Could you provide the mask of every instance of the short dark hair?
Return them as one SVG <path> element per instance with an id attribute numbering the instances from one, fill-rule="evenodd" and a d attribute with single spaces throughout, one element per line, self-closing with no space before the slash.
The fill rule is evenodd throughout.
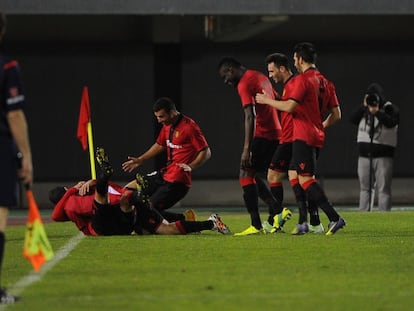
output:
<path id="1" fill-rule="evenodd" d="M 274 53 L 269 55 L 265 58 L 266 65 L 267 64 L 273 63 L 278 67 L 283 66 L 288 69 L 289 69 L 289 61 L 286 55 L 285 55 L 281 53 Z"/>
<path id="2" fill-rule="evenodd" d="M 317 59 L 317 55 L 315 46 L 311 43 L 307 42 L 303 42 L 296 44 L 294 47 L 293 52 L 297 54 L 297 56 L 301 57 L 305 62 L 315 64 Z"/>
<path id="3" fill-rule="evenodd" d="M 64 187 L 59 187 L 59 186 L 54 188 L 49 191 L 49 200 L 56 205 L 62 198 L 66 192 L 66 188 Z"/>
<path id="4" fill-rule="evenodd" d="M 172 111 L 177 111 L 175 103 L 169 98 L 167 97 L 161 97 L 154 103 L 153 108 L 153 112 L 157 112 L 163 109 L 168 113 Z"/>
<path id="5" fill-rule="evenodd" d="M 238 68 L 242 67 L 242 65 L 239 61 L 232 57 L 223 57 L 220 61 L 217 68 L 219 70 L 224 67 L 226 68 L 235 67 L 233 68 Z"/>

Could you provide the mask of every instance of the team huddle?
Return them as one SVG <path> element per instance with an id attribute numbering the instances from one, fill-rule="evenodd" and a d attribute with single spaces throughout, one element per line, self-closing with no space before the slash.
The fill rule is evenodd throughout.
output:
<path id="1" fill-rule="evenodd" d="M 324 227 L 320 221 L 318 211 L 320 207 L 329 220 L 326 235 L 332 235 L 345 226 L 345 221 L 335 210 L 315 178 L 316 160 L 325 140 L 325 129 L 340 120 L 341 113 L 334 85 L 316 69 L 316 51 L 314 45 L 305 42 L 295 45 L 293 55 L 294 65 L 299 74 L 293 75 L 287 56 L 280 53 L 271 54 L 266 59 L 269 78 L 258 71 L 247 69 L 234 58 L 224 57 L 218 65 L 218 71 L 225 84 L 232 85 L 237 89 L 245 114 L 245 133 L 243 149 L 241 156 L 239 181 L 243 191 L 244 202 L 251 219 L 251 225 L 246 229 L 233 235 L 238 236 L 265 233 L 276 233 L 282 231 L 285 222 L 292 217 L 292 212 L 283 206 L 283 179 L 287 175 L 295 195 L 299 213 L 298 223 L 292 234 L 325 233 Z M 167 211 L 187 194 L 191 186 L 191 172 L 205 163 L 212 155 L 206 139 L 195 121 L 179 112 L 170 98 L 159 98 L 153 106 L 153 111 L 157 121 L 163 125 L 155 142 L 146 152 L 136 157 L 130 156 L 122 165 L 124 172 L 132 172 L 144 162 L 162 153 L 166 153 L 167 161 L 163 169 L 144 176 L 137 174 L 137 178 L 123 187 L 109 181 L 113 169 L 103 148 L 98 148 L 96 156 L 99 170 L 96 180 L 80 182 L 71 188 L 58 187 L 52 190 L 49 195 L 51 201 L 56 204 L 52 217 L 56 221 L 73 221 L 85 235 L 174 234 L 183 234 L 211 230 L 230 235 L 230 229 L 221 220 L 217 214 L 213 214 L 205 221 L 196 221 L 194 210 L 189 210 L 181 214 Z M 262 223 L 259 211 L 259 198 L 268 205 L 268 219 Z M 273 79 L 275 83 L 283 83 L 283 94 L 279 96 L 268 78 Z"/>
<path id="2" fill-rule="evenodd" d="M 239 62 L 232 58 L 223 58 L 218 67 L 219 73 L 225 84 L 232 85 L 237 88 L 245 114 L 245 134 L 243 151 L 241 156 L 240 177 L 244 201 L 251 218 L 251 226 L 236 235 L 247 235 L 265 232 L 277 232 L 282 230 L 284 224 L 292 215 L 291 211 L 282 207 L 283 197 L 282 179 L 287 173 L 295 195 L 299 211 L 299 220 L 293 234 L 304 234 L 310 232 L 325 233 L 324 228 L 319 219 L 318 208 L 322 209 L 330 221 L 325 235 L 332 235 L 345 226 L 345 220 L 340 217 L 328 200 L 323 190 L 315 178 L 316 160 L 320 149 L 323 145 L 325 136 L 324 130 L 338 121 L 341 116 L 334 85 L 316 69 L 316 50 L 313 44 L 305 42 L 295 45 L 293 52 L 294 65 L 298 72 L 297 76 L 292 74 L 287 57 L 280 53 L 271 54 L 266 59 L 269 75 L 276 83 L 282 82 L 284 86 L 283 94 L 279 95 L 270 85 L 268 78 L 259 72 L 247 69 Z M 259 196 L 269 207 L 268 221 L 261 223 L 258 205 Z M 307 222 L 307 213 L 310 213 L 310 223 Z M 263 179 L 267 171 L 267 181 Z"/>

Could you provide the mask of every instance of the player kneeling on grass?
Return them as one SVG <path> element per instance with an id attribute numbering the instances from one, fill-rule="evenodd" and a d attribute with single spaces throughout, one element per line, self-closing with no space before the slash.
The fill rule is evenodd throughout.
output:
<path id="1" fill-rule="evenodd" d="M 133 233 L 140 234 L 144 233 L 169 235 L 178 234 L 184 234 L 206 230 L 211 230 L 226 234 L 231 232 L 217 214 L 213 214 L 205 221 L 193 221 L 181 220 L 170 223 L 163 218 L 156 210 L 151 207 L 146 198 L 141 196 L 139 191 L 130 188 L 135 182 L 129 183 L 125 188 L 109 181 L 113 173 L 113 169 L 103 148 L 97 148 L 97 156 L 98 170 L 97 179 L 79 183 L 68 189 L 64 187 L 56 187 L 49 192 L 49 198 L 55 205 L 52 215 L 53 221 L 73 221 L 81 232 L 87 235 L 97 236 L 102 235 L 129 235 Z"/>

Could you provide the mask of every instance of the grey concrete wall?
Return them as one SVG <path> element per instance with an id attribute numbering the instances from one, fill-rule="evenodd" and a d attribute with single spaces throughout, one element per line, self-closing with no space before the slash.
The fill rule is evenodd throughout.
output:
<path id="1" fill-rule="evenodd" d="M 288 14 L 292 15 L 305 14 L 384 14 L 406 14 L 414 11 L 414 1 L 406 0 L 393 1 L 389 0 L 377 0 L 373 3 L 369 1 L 347 0 L 315 0 L 311 1 L 295 0 L 257 0 L 253 1 L 247 0 L 168 0 L 94 0 L 51 1 L 47 0 L 1 0 L 0 4 L 3 10 L 10 13 L 27 14 L 160 14 L 164 15 L 173 14 L 226 14 L 230 15 L 239 14 Z"/>

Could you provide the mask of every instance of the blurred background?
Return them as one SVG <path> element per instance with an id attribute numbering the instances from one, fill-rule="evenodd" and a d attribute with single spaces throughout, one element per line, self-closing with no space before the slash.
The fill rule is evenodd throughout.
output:
<path id="1" fill-rule="evenodd" d="M 221 204 L 241 204 L 241 192 L 237 181 L 243 131 L 243 113 L 237 91 L 223 84 L 217 73 L 217 65 L 222 56 L 232 56 L 240 60 L 247 68 L 259 70 L 267 74 L 264 59 L 268 53 L 281 52 L 291 57 L 294 44 L 300 41 L 310 41 L 316 45 L 318 53 L 317 67 L 335 83 L 343 115 L 340 124 L 328 130 L 326 142 L 318 162 L 318 174 L 332 200 L 341 203 L 356 204 L 358 200 L 356 129 L 348 120 L 350 112 L 361 104 L 367 86 L 373 81 L 383 85 L 387 98 L 400 108 L 401 118 L 394 173 L 394 203 L 410 204 L 414 201 L 412 190 L 414 173 L 413 117 L 414 109 L 412 98 L 414 59 L 414 1 L 375 1 L 281 0 L 277 1 L 171 0 L 157 1 L 119 0 L 91 1 L 0 0 L 0 9 L 8 15 L 8 27 L 2 48 L 18 60 L 21 66 L 28 107 L 28 117 L 35 170 L 35 191 L 42 204 L 47 204 L 47 189 L 55 185 L 71 184 L 90 177 L 89 156 L 81 147 L 76 135 L 82 88 L 88 85 L 95 146 L 102 145 L 107 149 L 116 172 L 114 179 L 122 183 L 135 176 L 121 171 L 121 164 L 128 155 L 139 155 L 153 143 L 159 129 L 152 112 L 152 105 L 159 96 L 168 96 L 175 101 L 180 111 L 196 120 L 204 132 L 212 150 L 212 159 L 194 173 L 194 186 L 183 203 L 190 205 Z M 145 164 L 139 172 L 150 172 L 162 164 L 162 158 Z M 287 201 L 291 191 L 287 190 Z"/>

